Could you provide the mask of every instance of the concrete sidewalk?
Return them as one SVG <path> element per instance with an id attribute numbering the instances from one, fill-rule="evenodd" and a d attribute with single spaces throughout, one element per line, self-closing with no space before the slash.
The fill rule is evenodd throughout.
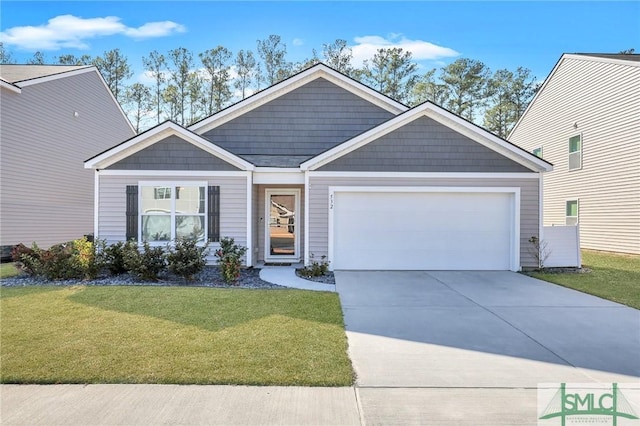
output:
<path id="1" fill-rule="evenodd" d="M 166 385 L 119 385 L 100 384 L 92 385 L 0 385 L 0 424 L 7 425 L 237 425 L 361 425 L 355 388 L 265 387 L 230 386 Z"/>

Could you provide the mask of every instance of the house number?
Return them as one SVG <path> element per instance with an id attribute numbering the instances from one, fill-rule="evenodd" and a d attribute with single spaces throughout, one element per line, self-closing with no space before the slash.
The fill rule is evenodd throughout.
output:
<path id="1" fill-rule="evenodd" d="M 334 195 L 332 194 L 330 194 L 330 210 L 333 210 L 334 204 Z"/>

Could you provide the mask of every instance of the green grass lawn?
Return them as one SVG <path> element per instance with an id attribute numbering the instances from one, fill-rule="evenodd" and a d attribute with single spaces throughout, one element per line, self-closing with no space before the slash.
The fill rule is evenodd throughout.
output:
<path id="1" fill-rule="evenodd" d="M 353 384 L 354 374 L 347 353 L 347 343 L 338 295 L 334 293 L 293 290 L 265 290 L 168 287 L 45 287 L 2 288 L 0 294 L 0 382 L 5 383 L 152 383 L 341 386 Z"/>
<path id="2" fill-rule="evenodd" d="M 0 278 L 7 278 L 15 276 L 19 274 L 20 273 L 16 268 L 13 263 L 0 263 Z"/>
<path id="3" fill-rule="evenodd" d="M 640 256 L 607 253 L 582 250 L 583 267 L 591 270 L 591 272 L 582 274 L 568 273 L 532 273 L 531 276 L 603 298 L 640 309 Z"/>

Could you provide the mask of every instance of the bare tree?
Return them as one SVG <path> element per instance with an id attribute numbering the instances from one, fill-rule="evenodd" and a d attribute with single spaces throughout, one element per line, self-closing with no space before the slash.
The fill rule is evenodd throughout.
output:
<path id="1" fill-rule="evenodd" d="M 127 88 L 126 93 L 127 105 L 131 106 L 128 112 L 130 117 L 131 117 L 135 127 L 136 133 L 139 133 L 141 122 L 144 116 L 148 114 L 153 103 L 150 89 L 142 83 L 135 83 Z"/>
<path id="2" fill-rule="evenodd" d="M 0 42 L 0 64 L 11 64 L 15 63 L 12 53 L 5 48 L 2 42 Z"/>
<path id="3" fill-rule="evenodd" d="M 286 54 L 286 45 L 281 42 L 281 37 L 278 35 L 270 35 L 266 40 L 257 40 L 257 50 L 259 55 L 263 62 L 265 70 L 265 78 L 268 85 L 270 86 L 286 78 L 290 75 L 290 70 L 291 66 L 287 63 L 285 58 Z"/>
<path id="4" fill-rule="evenodd" d="M 332 43 L 322 45 L 323 49 L 323 57 L 325 64 L 346 75 L 351 75 L 353 71 L 351 61 L 353 57 L 352 50 L 347 44 L 346 40 L 341 39 L 337 39 Z"/>
<path id="5" fill-rule="evenodd" d="M 40 51 L 36 51 L 33 56 L 33 57 L 26 62 L 29 64 L 38 65 L 42 65 L 46 64 L 46 59 L 44 54 Z"/>
<path id="6" fill-rule="evenodd" d="M 124 87 L 125 83 L 133 74 L 126 56 L 121 53 L 119 49 L 114 49 L 104 53 L 102 57 L 96 57 L 95 62 L 95 66 L 99 69 L 109 88 L 118 102 L 122 105 L 126 103 L 125 91 Z"/>
<path id="7" fill-rule="evenodd" d="M 155 50 L 150 53 L 148 57 L 143 57 L 142 59 L 145 69 L 155 81 L 155 102 L 157 119 L 157 123 L 160 123 L 161 119 L 161 110 L 163 98 L 162 94 L 163 92 L 163 87 L 166 82 L 166 61 L 164 56 Z"/>

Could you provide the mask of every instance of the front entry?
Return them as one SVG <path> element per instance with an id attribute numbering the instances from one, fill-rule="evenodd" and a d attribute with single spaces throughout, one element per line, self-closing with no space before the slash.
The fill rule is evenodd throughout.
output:
<path id="1" fill-rule="evenodd" d="M 269 262 L 290 261 L 299 261 L 300 256 L 299 251 L 299 235 L 298 228 L 299 224 L 298 220 L 300 189 L 267 189 L 265 193 L 265 216 L 267 219 L 265 222 L 265 261 Z"/>

